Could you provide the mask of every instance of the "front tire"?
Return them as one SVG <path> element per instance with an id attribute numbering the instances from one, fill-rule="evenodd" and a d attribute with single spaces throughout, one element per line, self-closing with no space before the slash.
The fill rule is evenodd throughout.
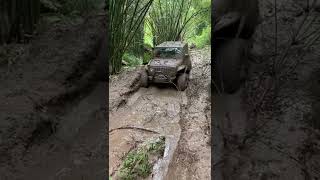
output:
<path id="1" fill-rule="evenodd" d="M 149 85 L 148 79 L 148 75 L 146 71 L 147 70 L 142 70 L 140 78 L 140 86 L 143 87 L 147 88 Z"/>
<path id="2" fill-rule="evenodd" d="M 179 91 L 183 91 L 187 88 L 188 84 L 188 74 L 186 73 L 182 73 L 184 74 L 179 75 L 177 81 L 177 86 Z"/>

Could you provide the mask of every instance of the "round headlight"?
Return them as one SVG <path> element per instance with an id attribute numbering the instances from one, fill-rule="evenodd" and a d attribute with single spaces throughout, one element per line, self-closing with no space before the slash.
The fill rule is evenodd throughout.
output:
<path id="1" fill-rule="evenodd" d="M 154 70 L 155 69 L 151 68 L 149 69 L 152 74 L 154 71 Z"/>

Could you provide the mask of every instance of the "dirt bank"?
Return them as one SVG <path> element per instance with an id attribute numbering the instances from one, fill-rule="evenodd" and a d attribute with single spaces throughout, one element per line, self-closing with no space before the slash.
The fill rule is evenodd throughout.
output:
<path id="1" fill-rule="evenodd" d="M 163 157 L 154 168 L 153 173 L 149 178 L 154 179 L 176 179 L 186 178 L 192 175 L 193 179 L 210 179 L 210 144 L 208 144 L 210 135 L 210 100 L 208 97 L 210 77 L 210 50 L 207 48 L 203 50 L 192 51 L 191 56 L 193 65 L 192 78 L 187 90 L 183 92 L 177 91 L 174 86 L 151 86 L 148 88 L 138 88 L 134 85 L 139 78 L 138 70 L 126 71 L 116 76 L 112 77 L 109 88 L 110 90 L 109 102 L 110 106 L 109 117 L 109 139 L 110 143 L 109 158 L 109 175 L 114 177 L 117 173 L 120 167 L 124 155 L 141 143 L 155 136 L 164 136 L 166 139 L 166 149 Z"/>
<path id="2" fill-rule="evenodd" d="M 1 140 L 0 151 L 0 169 L 1 179 L 53 179 L 57 178 L 68 179 L 78 179 L 82 177 L 103 177 L 105 165 L 104 127 L 105 121 L 103 112 L 104 100 L 102 96 L 106 90 L 106 83 L 99 84 L 96 78 L 94 65 L 101 38 L 105 30 L 104 17 L 96 17 L 78 21 L 74 24 L 64 23 L 52 24 L 48 30 L 35 37 L 30 44 L 22 45 L 21 52 L 10 64 L 10 68 L 4 65 L 0 67 L 1 80 L 0 95 L 2 102 L 0 108 L 0 123 L 1 129 L 0 136 Z"/>
<path id="3" fill-rule="evenodd" d="M 310 42 L 310 33 L 319 28 L 319 12 L 312 12 L 306 17 L 302 9 L 291 1 L 278 1 L 277 32 L 278 53 L 286 52 L 284 66 L 279 63 L 281 79 L 277 85 L 268 72 L 273 66 L 273 60 L 275 49 L 274 9 L 271 2 L 264 1 L 260 4 L 264 21 L 259 27 L 256 33 L 254 51 L 257 56 L 257 63 L 251 63 L 250 78 L 239 93 L 229 96 L 217 96 L 214 105 L 225 104 L 221 109 L 217 108 L 214 118 L 214 157 L 215 161 L 214 168 L 215 179 L 277 179 L 282 180 L 299 179 L 316 179 L 320 177 L 319 170 L 319 129 L 316 125 L 318 121 L 316 112 L 319 92 L 315 93 L 319 86 L 319 77 L 317 73 L 319 69 L 319 57 L 318 44 L 306 49 L 306 42 Z M 289 32 L 295 32 L 304 20 L 305 23 L 294 43 L 290 43 L 292 36 Z M 282 59 L 280 54 L 278 60 Z"/>

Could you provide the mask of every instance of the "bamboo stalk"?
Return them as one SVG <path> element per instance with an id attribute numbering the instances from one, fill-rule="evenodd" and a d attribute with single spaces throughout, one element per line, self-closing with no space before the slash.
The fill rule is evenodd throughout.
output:
<path id="1" fill-rule="evenodd" d="M 135 35 L 139 29 L 153 1 L 154 0 L 109 0 L 110 12 L 110 29 L 111 35 L 110 40 L 111 38 L 110 51 L 110 59 L 112 67 L 112 73 L 117 73 L 121 71 L 122 65 L 122 57 L 124 53 L 132 43 L 134 39 Z"/>
<path id="2" fill-rule="evenodd" d="M 204 12 L 203 9 L 193 12 L 191 10 L 193 0 L 178 0 L 174 1 L 166 0 L 158 0 L 153 6 L 149 14 L 147 19 L 147 23 L 151 30 L 156 42 L 154 43 L 158 44 L 164 41 L 170 41 L 183 40 L 185 37 L 185 32 L 189 25 L 192 19 L 196 18 L 200 13 Z"/>

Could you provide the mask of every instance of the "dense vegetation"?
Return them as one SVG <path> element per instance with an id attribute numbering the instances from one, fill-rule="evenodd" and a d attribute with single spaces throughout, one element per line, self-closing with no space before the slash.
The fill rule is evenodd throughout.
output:
<path id="1" fill-rule="evenodd" d="M 117 73 L 121 70 L 122 64 L 122 59 L 129 46 L 133 41 L 134 37 L 144 37 L 139 34 L 139 29 L 141 32 L 141 26 L 147 13 L 149 9 L 152 4 L 153 0 L 110 0 L 108 5 L 109 9 L 109 16 L 110 20 L 109 25 L 109 32 L 111 32 L 110 53 L 111 70 L 111 73 Z M 136 42 L 140 42 L 137 40 L 136 38 Z M 135 48 L 132 45 L 131 48 Z"/>
<path id="2" fill-rule="evenodd" d="M 72 18 L 86 15 L 100 7 L 106 4 L 108 9 L 109 19 L 110 44 L 110 57 L 109 62 L 111 69 L 111 73 L 117 73 L 121 70 L 123 65 L 130 66 L 134 66 L 147 63 L 152 58 L 152 47 L 164 41 L 173 40 L 180 40 L 195 44 L 199 49 L 210 43 L 211 26 L 210 23 L 210 0 L 200 0 L 198 1 L 190 0 L 90 0 L 4 0 L 0 4 L 0 45 L 5 43 L 20 42 L 26 43 L 31 38 L 40 30 L 37 27 L 41 18 L 45 17 L 51 22 L 60 21 L 61 19 Z"/>
<path id="3" fill-rule="evenodd" d="M 164 41 L 175 40 L 185 40 L 187 41 L 191 38 L 186 36 L 194 35 L 192 36 L 200 35 L 202 32 L 204 27 L 209 28 L 210 26 L 210 14 L 208 14 L 210 7 L 210 1 L 177 0 L 175 1 L 166 0 L 157 0 L 153 5 L 147 17 L 147 22 L 146 24 L 150 31 L 153 39 L 153 46 L 160 43 Z"/>
<path id="4" fill-rule="evenodd" d="M 134 179 L 147 178 L 150 174 L 152 171 L 152 165 L 153 167 L 152 159 L 157 159 L 162 158 L 164 153 L 165 147 L 165 137 L 161 136 L 153 142 L 149 142 L 144 145 L 129 152 L 124 158 L 122 165 L 118 174 L 119 178 L 122 180 L 130 180 Z"/>
<path id="5" fill-rule="evenodd" d="M 109 0 L 110 13 L 111 20 L 110 22 L 111 28 L 109 32 L 111 32 L 111 65 L 112 73 L 118 73 L 121 69 L 123 65 L 134 66 L 144 64 L 148 62 L 152 56 L 151 51 L 154 46 L 164 41 L 172 41 L 179 40 L 188 42 L 191 44 L 195 44 L 199 49 L 210 43 L 211 27 L 210 17 L 210 10 L 211 0 L 202 0 L 198 1 L 190 0 L 122 0 L 118 1 L 114 0 Z"/>

